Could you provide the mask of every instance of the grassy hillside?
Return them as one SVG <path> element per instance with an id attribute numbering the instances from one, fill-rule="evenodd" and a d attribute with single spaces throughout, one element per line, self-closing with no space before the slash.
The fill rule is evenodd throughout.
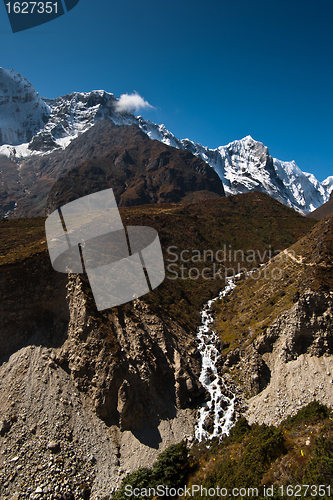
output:
<path id="1" fill-rule="evenodd" d="M 45 217 L 36 217 L 34 218 L 10 219 L 0 219 L 0 266 L 5 264 L 17 262 L 23 260 L 31 255 L 46 251 L 45 222 Z"/>
<path id="2" fill-rule="evenodd" d="M 137 207 L 125 207 L 120 210 L 124 225 L 142 225 L 154 227 L 159 233 L 164 255 L 166 270 L 166 279 L 156 290 L 145 296 L 145 300 L 156 310 L 162 309 L 188 328 L 195 329 L 200 320 L 199 312 L 203 304 L 210 298 L 214 297 L 224 285 L 225 276 L 244 268 L 250 269 L 269 259 L 270 253 L 286 248 L 305 235 L 316 222 L 302 216 L 263 193 L 253 192 L 246 194 L 195 203 L 145 205 Z M 47 252 L 43 218 L 0 220 L 0 264 L 7 264 L 23 260 L 33 254 L 41 252 Z M 255 251 L 255 261 L 247 259 Z"/>
<path id="3" fill-rule="evenodd" d="M 172 446 L 160 455 L 152 469 L 142 468 L 126 477 L 119 491 L 113 498 L 123 500 L 129 498 L 128 494 L 136 488 L 137 499 L 145 499 L 154 498 L 158 485 L 175 489 L 171 491 L 173 498 L 214 499 L 232 497 L 244 499 L 259 498 L 327 498 L 332 497 L 333 479 L 333 419 L 331 410 L 314 401 L 299 411 L 296 416 L 288 418 L 277 427 L 262 425 L 249 426 L 245 419 L 239 420 L 227 438 L 220 443 L 215 439 L 208 448 L 206 443 L 196 444 L 189 450 L 182 444 Z M 179 490 L 180 496 L 176 495 L 178 489 L 187 486 L 187 494 L 182 495 L 183 491 Z"/>
<path id="4" fill-rule="evenodd" d="M 269 326 L 277 317 L 283 311 L 290 308 L 302 293 L 308 289 L 329 291 L 333 289 L 333 217 L 320 222 L 285 252 L 274 256 L 268 265 L 255 272 L 252 277 L 242 278 L 231 295 L 217 301 L 214 306 L 216 317 L 215 327 L 221 338 L 224 347 L 223 354 L 241 345 L 246 345 Z"/>

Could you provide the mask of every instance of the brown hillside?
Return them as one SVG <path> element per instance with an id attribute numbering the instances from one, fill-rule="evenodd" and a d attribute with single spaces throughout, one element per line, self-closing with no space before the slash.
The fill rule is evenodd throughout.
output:
<path id="1" fill-rule="evenodd" d="M 281 313 L 289 309 L 306 290 L 328 292 L 333 291 L 333 217 L 318 223 L 302 238 L 283 252 L 274 256 L 264 267 L 254 273 L 252 277 L 243 278 L 232 293 L 232 297 L 227 297 L 217 302 L 216 307 L 217 318 L 216 327 L 219 332 L 225 347 L 225 352 L 249 343 L 259 334 L 266 330 Z"/>
<path id="2" fill-rule="evenodd" d="M 259 251 L 258 259 L 267 260 L 270 251 L 281 250 L 288 247 L 301 237 L 314 225 L 314 221 L 304 217 L 269 196 L 259 192 L 251 192 L 246 194 L 195 203 L 145 205 L 136 207 L 124 207 L 120 209 L 124 225 L 145 225 L 155 228 L 159 233 L 164 255 L 166 270 L 166 278 L 162 284 L 144 298 L 155 308 L 164 308 L 168 313 L 190 328 L 195 328 L 200 322 L 200 309 L 207 300 L 217 295 L 224 285 L 225 273 L 238 272 L 238 266 L 248 268 L 255 267 L 259 263 L 242 261 L 240 251 L 235 256 L 232 252 L 242 250 L 245 256 L 248 249 Z M 46 245 L 43 218 L 30 219 L 6 220 L 0 221 L 0 264 L 17 263 L 39 252 L 46 252 Z M 226 249 L 225 260 L 223 253 L 216 253 Z M 202 275 L 204 268 L 208 268 L 205 273 L 205 279 Z M 231 260 L 227 253 L 232 250 Z M 185 251 L 182 260 L 181 251 Z"/>
<path id="3" fill-rule="evenodd" d="M 0 157 L 0 173 L 3 189 L 0 188 L 0 218 L 11 208 L 10 217 L 31 217 L 45 214 L 46 202 L 52 189 L 48 207 L 50 211 L 59 205 L 76 198 L 112 186 L 121 206 L 164 202 L 193 201 L 205 198 L 225 196 L 222 183 L 215 171 L 202 160 L 188 152 L 174 148 L 152 140 L 136 126 L 117 126 L 107 119 L 96 123 L 93 127 L 73 141 L 65 150 L 59 150 L 47 155 L 33 157 L 20 162 L 19 171 L 16 162 Z M 17 205 L 14 212 L 15 201 Z M 57 185 L 51 188 L 58 181 Z"/>
<path id="4" fill-rule="evenodd" d="M 107 141 L 109 136 L 112 136 L 112 142 L 102 157 L 92 158 L 72 170 L 52 187 L 48 201 L 47 210 L 49 212 L 68 202 L 93 192 L 112 187 L 119 206 L 131 206 L 155 203 L 163 203 L 185 201 L 195 201 L 197 195 L 200 191 L 206 198 L 224 196 L 224 191 L 222 183 L 215 171 L 202 160 L 185 151 L 179 150 L 150 139 L 136 126 L 124 126 L 118 127 L 109 122 L 105 122 L 99 127 L 98 136 L 101 141 Z"/>

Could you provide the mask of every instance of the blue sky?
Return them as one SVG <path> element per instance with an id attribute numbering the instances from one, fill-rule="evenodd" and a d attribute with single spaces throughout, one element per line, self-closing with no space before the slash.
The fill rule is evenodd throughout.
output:
<path id="1" fill-rule="evenodd" d="M 106 90 L 118 97 L 124 93 L 138 92 L 156 109 L 144 110 L 140 113 L 155 122 L 162 123 L 179 138 L 188 138 L 213 148 L 248 135 L 266 144 L 273 156 L 283 160 L 295 160 L 301 169 L 313 173 L 320 181 L 333 173 L 332 148 L 333 82 L 333 2 L 329 0 L 278 0 L 204 0 L 170 0 L 166 2 L 146 0 L 80 0 L 79 4 L 65 15 L 47 24 L 19 33 L 12 34 L 4 5 L 0 7 L 0 35 L 1 53 L 0 66 L 17 71 L 27 78 L 43 97 L 54 97 L 74 91 Z"/>

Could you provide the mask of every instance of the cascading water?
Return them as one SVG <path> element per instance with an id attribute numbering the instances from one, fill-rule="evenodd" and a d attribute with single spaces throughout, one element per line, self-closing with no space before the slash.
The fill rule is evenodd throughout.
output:
<path id="1" fill-rule="evenodd" d="M 199 379 L 204 388 L 208 391 L 210 398 L 202 407 L 199 411 L 199 416 L 195 431 L 195 437 L 199 442 L 205 439 L 211 439 L 215 437 L 221 437 L 225 434 L 228 435 L 231 428 L 234 424 L 233 417 L 236 396 L 230 392 L 221 376 L 217 373 L 216 362 L 220 355 L 216 345 L 218 341 L 218 335 L 212 330 L 210 326 L 213 321 L 212 308 L 213 303 L 218 299 L 223 297 L 236 287 L 235 278 L 229 278 L 225 287 L 215 299 L 209 300 L 201 312 L 202 326 L 199 327 L 197 337 L 199 341 L 198 348 L 202 357 L 202 365 L 201 374 Z"/>

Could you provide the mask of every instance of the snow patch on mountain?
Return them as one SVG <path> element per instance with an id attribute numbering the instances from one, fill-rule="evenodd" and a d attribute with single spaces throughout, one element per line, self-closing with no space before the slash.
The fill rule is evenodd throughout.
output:
<path id="1" fill-rule="evenodd" d="M 265 192 L 281 202 L 302 213 L 306 213 L 314 210 L 327 201 L 333 189 L 333 175 L 322 182 L 318 181 L 313 174 L 302 172 L 294 161 L 282 161 L 271 157 L 268 148 L 260 142 L 255 140 L 250 136 L 232 142 L 225 146 L 221 146 L 215 149 L 210 149 L 198 143 L 194 143 L 188 139 L 179 140 L 162 125 L 157 125 L 147 120 L 145 121 L 141 116 L 137 118 L 137 123 L 140 127 L 150 138 L 158 140 L 166 144 L 189 151 L 193 154 L 200 157 L 210 165 L 217 172 L 223 183 L 227 195 L 243 193 L 253 190 Z"/>
<path id="2" fill-rule="evenodd" d="M 17 158 L 35 155 L 46 154 L 57 148 L 66 148 L 72 140 L 85 132 L 99 120 L 109 117 L 116 125 L 136 123 L 136 117 L 128 112 L 119 113 L 115 112 L 115 105 L 118 101 L 114 95 L 101 90 L 96 90 L 88 93 L 76 92 L 53 99 L 41 98 L 30 83 L 18 73 L 0 68 L 0 154 Z"/>
<path id="3" fill-rule="evenodd" d="M 321 185 L 331 194 L 332 194 L 333 188 L 333 176 L 330 176 L 325 179 L 325 180 L 321 182 Z"/>
<path id="4" fill-rule="evenodd" d="M 30 141 L 34 135 L 44 127 L 49 118 L 51 111 L 47 104 L 43 101 L 30 83 L 19 74 L 12 70 L 6 70 L 0 67 L 0 145 L 6 144 L 17 145 Z"/>
<path id="5" fill-rule="evenodd" d="M 212 150 L 188 139 L 177 139 L 163 124 L 159 125 L 131 113 L 116 111 L 119 100 L 112 94 L 99 89 L 88 93 L 76 92 L 53 99 L 41 99 L 31 84 L 24 78 L 13 70 L 9 71 L 0 68 L 0 153 L 17 160 L 26 156 L 47 154 L 57 148 L 66 148 L 71 141 L 86 131 L 101 119 L 110 119 L 117 125 L 127 125 L 136 124 L 151 138 L 170 146 L 188 151 L 204 160 L 216 171 L 223 183 L 227 195 L 243 193 L 253 190 L 259 190 L 268 194 L 285 204 L 303 213 L 312 211 L 327 201 L 333 189 L 333 175 L 321 182 L 318 181 L 313 174 L 302 172 L 294 161 L 282 161 L 271 157 L 268 148 L 261 143 L 248 136 Z"/>

